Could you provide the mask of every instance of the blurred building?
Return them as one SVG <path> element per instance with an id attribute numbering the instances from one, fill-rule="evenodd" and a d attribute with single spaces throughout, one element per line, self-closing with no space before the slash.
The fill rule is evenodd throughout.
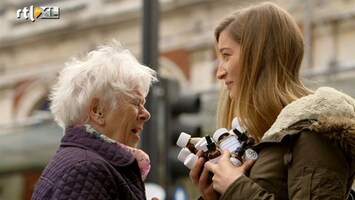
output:
<path id="1" fill-rule="evenodd" d="M 0 199 L 29 199 L 34 185 L 48 160 L 54 154 L 62 134 L 62 130 L 54 124 L 48 112 L 48 103 L 47 99 L 50 88 L 56 78 L 58 71 L 71 56 L 90 51 L 98 45 L 117 39 L 140 59 L 142 52 L 142 0 L 135 0 L 0 0 L 0 78 L 0 137 Z M 238 7 L 247 5 L 255 1 L 227 0 L 161 0 L 160 5 L 159 72 L 163 77 L 178 80 L 183 89 L 183 93 L 205 93 L 205 112 L 214 119 L 214 112 L 219 83 L 215 78 L 215 73 L 218 62 L 214 50 L 213 29 L 223 16 Z M 303 67 L 303 75 L 309 85 L 314 88 L 323 85 L 333 86 L 355 96 L 355 58 L 353 54 L 355 48 L 355 0 L 341 0 L 337 1 L 323 0 L 279 0 L 275 2 L 288 10 L 296 19 L 305 34 L 306 52 Z M 59 19 L 41 19 L 42 16 L 25 19 L 25 8 L 33 8 L 45 6 L 55 10 L 59 7 L 60 13 L 54 13 L 53 18 L 59 17 Z M 211 123 L 206 124 L 211 129 Z"/>

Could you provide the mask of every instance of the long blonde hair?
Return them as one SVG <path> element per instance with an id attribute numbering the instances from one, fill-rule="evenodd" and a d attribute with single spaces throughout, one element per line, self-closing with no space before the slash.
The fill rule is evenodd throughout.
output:
<path id="1" fill-rule="evenodd" d="M 252 135 L 259 140 L 275 121 L 281 110 L 287 105 L 293 101 L 312 92 L 305 87 L 300 80 L 299 73 L 304 51 L 304 47 L 302 34 L 294 19 L 284 10 L 275 4 L 268 2 L 264 2 L 237 11 L 230 16 L 225 18 L 215 30 L 215 36 L 217 44 L 221 31 L 226 30 L 230 32 L 234 38 L 241 46 L 239 65 L 241 69 L 240 76 L 237 82 L 237 92 L 236 99 L 232 100 L 227 93 L 226 89 L 222 87 L 217 116 L 217 126 L 225 126 L 228 122 L 230 125 L 232 117 L 237 116 L 240 120 L 241 125 Z"/>

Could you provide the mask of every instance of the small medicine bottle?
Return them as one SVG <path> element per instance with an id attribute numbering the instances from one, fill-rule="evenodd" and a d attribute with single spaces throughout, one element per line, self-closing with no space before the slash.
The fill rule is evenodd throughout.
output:
<path id="1" fill-rule="evenodd" d="M 254 144 L 254 140 L 246 135 L 245 133 L 241 133 L 238 129 L 238 133 L 235 135 L 230 133 L 227 129 L 223 128 L 221 128 L 216 131 L 213 136 L 215 140 L 217 140 L 221 149 L 223 150 L 226 149 L 231 153 L 231 157 L 230 159 L 234 166 L 239 166 L 246 161 L 249 160 L 256 160 L 258 157 L 257 153 L 252 149 L 249 148 Z M 238 139 L 236 135 L 240 135 Z M 241 141 L 238 140 L 240 137 Z"/>
<path id="2" fill-rule="evenodd" d="M 247 145 L 245 141 L 241 141 L 241 142 L 237 148 L 232 152 L 231 151 L 231 155 L 230 159 L 234 166 L 240 166 L 244 163 L 245 159 L 244 161 L 243 156 L 244 154 L 246 149 L 246 145 Z"/>
<path id="3" fill-rule="evenodd" d="M 245 162 L 249 160 L 256 160 L 258 159 L 258 155 L 256 151 L 250 148 L 246 150 L 243 156 L 243 161 Z"/>
<path id="4" fill-rule="evenodd" d="M 232 161 L 233 165 L 237 166 L 241 166 L 242 164 L 243 163 L 249 160 L 256 160 L 258 159 L 258 155 L 256 151 L 250 148 L 247 149 L 242 151 L 238 151 L 237 153 L 231 154 L 231 158 L 230 160 Z M 242 153 L 243 151 L 243 155 Z"/>
<path id="5" fill-rule="evenodd" d="M 256 151 L 250 148 L 254 143 L 254 141 L 251 137 L 250 139 L 241 142 L 241 146 L 237 148 L 237 150 L 235 152 L 235 157 L 241 161 L 242 163 L 248 160 L 256 160 L 258 157 L 258 155 Z"/>
<path id="6" fill-rule="evenodd" d="M 182 148 L 179 153 L 177 159 L 178 157 L 178 160 L 182 162 L 184 165 L 190 169 L 192 169 L 195 165 L 198 160 L 198 156 L 197 156 L 189 151 L 186 147 L 184 148 Z"/>
<path id="7" fill-rule="evenodd" d="M 207 142 L 207 150 L 208 148 L 207 156 L 209 160 L 216 164 L 217 164 L 220 158 L 222 153 L 221 152 L 219 149 L 218 147 L 217 149 L 216 143 L 214 143 L 209 135 L 208 135 L 206 136 L 205 137 L 205 138 Z"/>
<path id="8" fill-rule="evenodd" d="M 188 156 L 188 155 L 192 153 L 185 147 L 186 148 L 182 148 L 178 154 L 177 158 L 179 158 L 177 159 L 183 163 L 184 163 L 184 162 Z"/>
<path id="9" fill-rule="evenodd" d="M 194 155 L 196 154 L 190 153 L 186 158 L 184 162 L 184 165 L 190 169 L 192 169 L 196 164 L 198 160 L 198 156 Z"/>
<path id="10" fill-rule="evenodd" d="M 243 144 L 243 146 L 242 150 L 243 149 L 245 150 L 250 148 L 251 147 L 255 144 L 255 142 L 254 138 L 248 136 L 248 135 L 246 131 L 245 132 L 241 132 L 236 128 L 234 128 L 233 131 L 233 133 L 237 136 L 239 141 L 241 142 L 241 147 Z"/>
<path id="11" fill-rule="evenodd" d="M 234 166 L 241 166 L 241 165 L 243 162 L 242 156 L 237 153 L 236 154 L 237 149 L 240 149 L 241 144 L 236 135 L 235 134 L 231 134 L 228 130 L 224 128 L 221 128 L 214 132 L 213 138 L 217 141 L 218 141 L 220 148 L 223 150 L 227 149 L 231 154 L 230 160 Z"/>
<path id="12" fill-rule="evenodd" d="M 207 146 L 207 142 L 205 138 L 206 137 L 202 137 L 195 145 L 195 147 L 198 151 L 202 151 L 203 152 L 202 156 L 205 160 L 205 161 L 209 160 L 207 154 L 208 150 Z"/>
<path id="13" fill-rule="evenodd" d="M 184 132 L 181 132 L 181 133 L 176 143 L 179 147 L 184 148 L 188 148 L 191 153 L 196 154 L 198 151 L 195 146 L 191 141 L 191 135 L 188 134 Z"/>
<path id="14" fill-rule="evenodd" d="M 236 116 L 234 119 L 233 117 L 232 124 L 232 128 L 231 132 L 234 130 L 232 129 L 237 129 L 238 131 L 242 133 L 245 132 L 245 129 L 242 128 L 239 122 L 239 120 Z"/>
<path id="15" fill-rule="evenodd" d="M 230 152 L 235 152 L 240 145 L 241 145 L 238 139 L 235 134 L 230 134 L 228 130 L 225 128 L 221 128 L 217 130 L 216 130 L 214 134 L 213 135 L 213 139 L 218 142 L 219 145 L 222 150 L 228 149 L 227 150 Z"/>
<path id="16" fill-rule="evenodd" d="M 214 132 L 213 137 L 214 140 L 218 142 L 219 142 L 225 138 L 231 135 L 226 128 L 222 128 L 218 129 Z"/>
<path id="17" fill-rule="evenodd" d="M 201 151 L 205 153 L 208 151 L 207 146 L 207 142 L 205 138 L 206 137 L 202 137 L 195 145 L 195 148 L 199 151 Z"/>

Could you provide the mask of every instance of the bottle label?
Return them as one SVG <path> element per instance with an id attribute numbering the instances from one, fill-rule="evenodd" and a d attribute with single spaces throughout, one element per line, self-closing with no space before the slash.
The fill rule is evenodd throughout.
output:
<path id="1" fill-rule="evenodd" d="M 239 146 L 240 148 L 240 143 L 238 139 L 234 136 L 231 136 L 225 139 L 226 140 L 221 141 L 220 146 L 222 150 L 228 149 L 227 150 L 230 152 L 234 152 L 236 151 Z"/>

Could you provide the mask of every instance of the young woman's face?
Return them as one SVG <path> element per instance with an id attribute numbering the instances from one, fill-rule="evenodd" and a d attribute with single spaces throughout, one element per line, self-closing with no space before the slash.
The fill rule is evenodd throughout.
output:
<path id="1" fill-rule="evenodd" d="M 224 80 L 228 90 L 229 90 L 231 99 L 236 99 L 237 89 L 236 83 L 239 78 L 240 72 L 239 58 L 240 56 L 240 44 L 234 40 L 232 36 L 229 31 L 225 29 L 220 34 L 218 43 L 217 47 L 220 54 L 220 63 L 218 67 L 217 73 L 216 75 L 218 80 Z"/>

